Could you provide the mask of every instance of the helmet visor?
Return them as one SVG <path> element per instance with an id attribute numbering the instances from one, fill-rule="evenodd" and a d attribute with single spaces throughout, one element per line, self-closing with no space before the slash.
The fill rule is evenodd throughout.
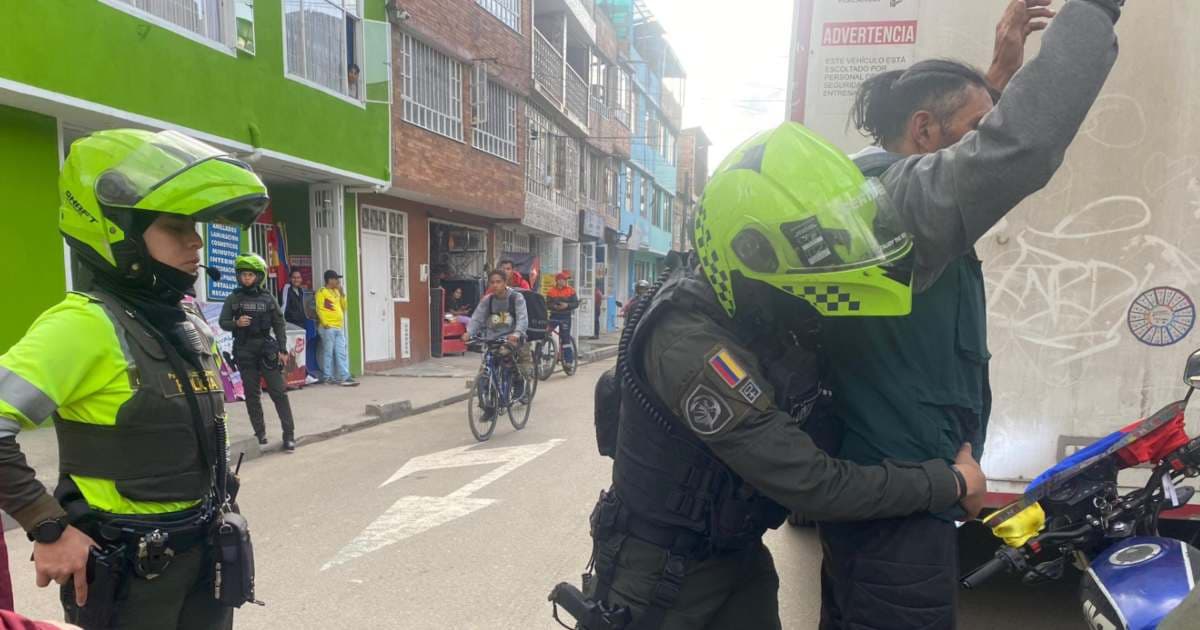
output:
<path id="1" fill-rule="evenodd" d="M 901 228 L 888 193 L 876 179 L 869 179 L 854 190 L 829 200 L 821 208 L 805 208 L 804 217 L 772 225 L 755 222 L 745 228 L 733 239 L 732 250 L 739 260 L 753 271 L 763 274 L 783 273 L 796 274 L 823 273 L 856 269 L 891 263 L 903 257 L 911 248 L 911 238 Z"/>
<path id="2" fill-rule="evenodd" d="M 162 185 L 206 160 L 217 159 L 244 166 L 224 151 L 174 131 L 164 131 L 156 134 L 147 142 L 132 152 L 116 165 L 100 174 L 96 181 L 95 190 L 97 199 L 107 205 L 122 207 L 132 207 Z"/>

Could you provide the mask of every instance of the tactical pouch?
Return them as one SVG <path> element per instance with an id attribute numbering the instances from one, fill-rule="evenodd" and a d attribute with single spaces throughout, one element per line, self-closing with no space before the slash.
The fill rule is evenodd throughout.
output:
<path id="1" fill-rule="evenodd" d="M 235 512 L 225 512 L 220 515 L 213 532 L 214 574 L 214 597 L 221 605 L 238 608 L 247 602 L 264 605 L 255 599 L 254 584 L 255 573 L 253 548 L 247 522 L 244 517 Z"/>
<path id="2" fill-rule="evenodd" d="M 604 372 L 599 379 L 595 388 L 594 419 L 598 449 L 601 456 L 615 457 L 617 446 L 621 397 L 620 384 L 614 367 Z"/>

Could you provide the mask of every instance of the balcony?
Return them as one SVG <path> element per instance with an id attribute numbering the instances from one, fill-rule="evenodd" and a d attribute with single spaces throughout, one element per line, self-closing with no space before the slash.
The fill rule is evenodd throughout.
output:
<path id="1" fill-rule="evenodd" d="M 586 133 L 589 127 L 589 89 L 587 81 L 570 65 L 558 47 L 538 29 L 534 28 L 534 83 L 537 93 L 543 96 L 563 118 L 578 127 L 579 131 Z"/>
<path id="2" fill-rule="evenodd" d="M 565 66 L 567 75 L 565 88 L 566 96 L 566 113 L 575 122 L 584 128 L 588 128 L 589 94 L 588 83 L 582 78 L 569 66 Z"/>
<path id="3" fill-rule="evenodd" d="M 535 43 L 534 68 L 534 77 L 536 86 L 540 92 L 560 108 L 564 105 L 564 74 L 566 67 L 563 56 L 549 41 L 541 32 L 535 29 L 534 37 Z"/>

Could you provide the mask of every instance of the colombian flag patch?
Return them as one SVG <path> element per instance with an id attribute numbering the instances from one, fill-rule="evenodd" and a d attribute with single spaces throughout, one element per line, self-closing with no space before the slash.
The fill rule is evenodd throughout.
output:
<path id="1" fill-rule="evenodd" d="M 747 373 L 725 349 L 721 348 L 715 355 L 710 358 L 708 362 L 710 366 L 719 377 L 731 388 L 735 388 L 747 378 Z"/>

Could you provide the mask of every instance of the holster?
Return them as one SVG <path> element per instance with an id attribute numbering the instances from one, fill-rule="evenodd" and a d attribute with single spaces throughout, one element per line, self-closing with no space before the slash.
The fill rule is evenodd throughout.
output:
<path id="1" fill-rule="evenodd" d="M 72 622 L 88 630 L 106 630 L 115 626 L 116 603 L 129 576 L 131 567 L 127 547 L 122 544 L 107 546 L 103 549 L 94 548 L 90 550 L 87 568 L 88 596 L 84 606 L 75 608 L 76 613 L 73 617 Z M 63 588 L 63 601 L 68 603 L 68 611 L 74 606 L 74 588 Z"/>
<path id="2" fill-rule="evenodd" d="M 218 518 L 213 530 L 212 539 L 212 547 L 214 558 L 214 598 L 222 605 L 237 608 L 248 602 L 263 605 L 255 597 L 255 576 L 253 547 L 247 521 L 243 516 L 235 512 L 223 512 Z"/>

